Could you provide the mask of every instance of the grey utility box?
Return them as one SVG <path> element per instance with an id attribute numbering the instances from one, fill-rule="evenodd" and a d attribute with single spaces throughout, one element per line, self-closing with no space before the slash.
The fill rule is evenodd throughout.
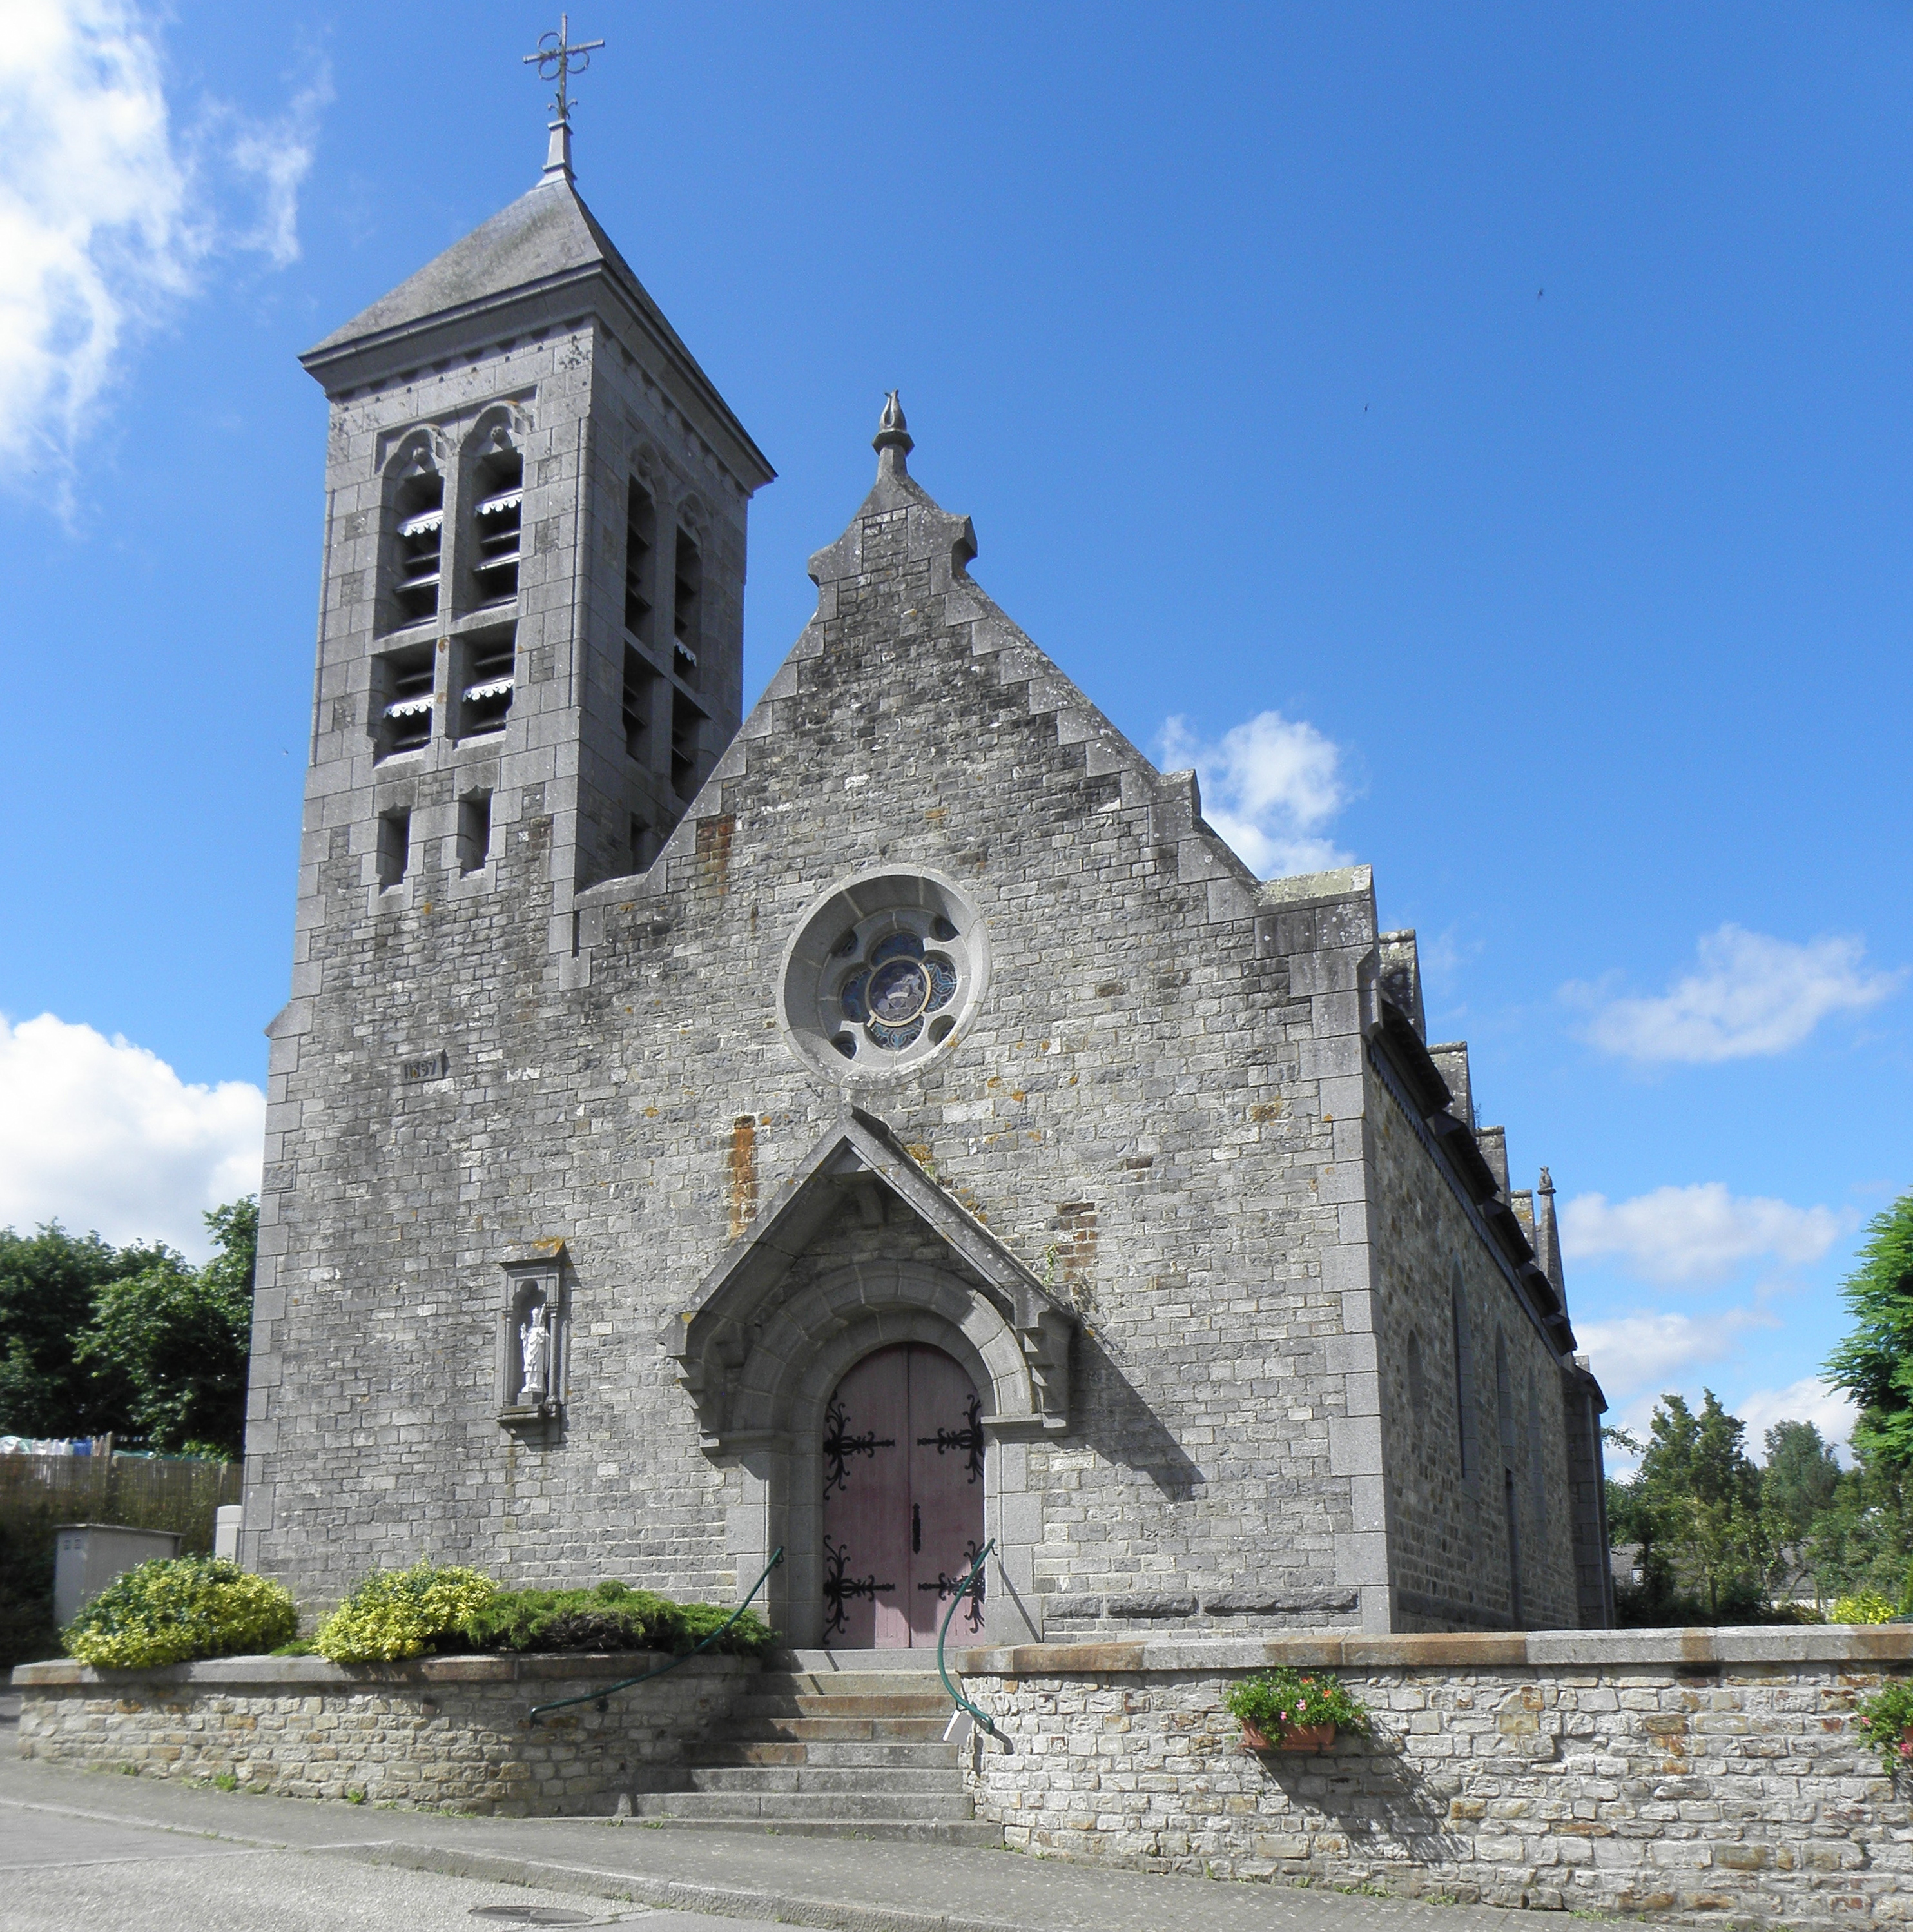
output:
<path id="1" fill-rule="evenodd" d="M 177 1556 L 182 1538 L 179 1532 L 110 1525 L 77 1524 L 57 1526 L 54 1601 L 56 1624 L 61 1628 L 118 1576 L 144 1562 Z"/>

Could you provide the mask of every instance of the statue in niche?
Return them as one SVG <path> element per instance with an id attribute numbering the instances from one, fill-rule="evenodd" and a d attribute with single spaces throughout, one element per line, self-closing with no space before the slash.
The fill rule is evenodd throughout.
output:
<path id="1" fill-rule="evenodd" d="M 522 1386 L 517 1401 L 521 1407 L 538 1404 L 547 1400 L 550 1367 L 552 1340 L 549 1305 L 540 1300 L 518 1328 L 522 1364 Z"/>

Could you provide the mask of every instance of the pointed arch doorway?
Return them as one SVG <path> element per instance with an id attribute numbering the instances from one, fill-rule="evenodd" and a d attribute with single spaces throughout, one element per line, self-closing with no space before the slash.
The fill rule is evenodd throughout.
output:
<path id="1" fill-rule="evenodd" d="M 906 1342 L 883 1348 L 860 1360 L 843 1376 L 826 1408 L 823 1444 L 824 1643 L 841 1650 L 934 1646 L 952 1598 L 984 1541 L 985 1448 L 980 1398 L 967 1373 L 952 1357 L 924 1342 Z M 982 1577 L 978 1576 L 952 1628 L 973 1638 L 983 1626 Z"/>

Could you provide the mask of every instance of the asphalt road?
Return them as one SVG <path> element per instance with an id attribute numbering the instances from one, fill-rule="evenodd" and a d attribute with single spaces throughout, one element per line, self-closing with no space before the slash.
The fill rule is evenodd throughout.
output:
<path id="1" fill-rule="evenodd" d="M 771 1922 L 645 1909 L 514 1886 L 365 1862 L 359 1845 L 275 1850 L 0 1802 L 0 1932 L 476 1932 L 535 1926 L 641 1926 L 646 1932 L 774 1932 Z"/>
<path id="2" fill-rule="evenodd" d="M 423 1932 L 442 1926 L 545 1923 L 638 1926 L 649 1932 L 706 1932 L 793 1923 L 839 1932 L 1527 1932 L 1531 1916 L 1499 1909 L 1134 1873 L 981 1849 L 746 1830 L 697 1831 L 601 1818 L 490 1819 L 283 1798 L 172 1781 L 59 1768 L 10 1756 L 0 1731 L 0 1932 L 85 1927 L 88 1932 L 286 1932 L 379 1927 Z"/>

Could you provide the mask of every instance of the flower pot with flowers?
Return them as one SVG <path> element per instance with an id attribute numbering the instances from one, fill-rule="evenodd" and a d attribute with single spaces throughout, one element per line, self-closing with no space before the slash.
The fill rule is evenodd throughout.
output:
<path id="1" fill-rule="evenodd" d="M 1372 1727 L 1369 1711 L 1334 1677 L 1285 1668 L 1265 1671 L 1232 1684 L 1225 1698 L 1225 1706 L 1242 1725 L 1244 1746 L 1248 1750 L 1319 1750 L 1331 1746 L 1339 1730 L 1366 1734 Z"/>
<path id="2" fill-rule="evenodd" d="M 1855 1708 L 1862 1734 L 1879 1754 L 1884 1771 L 1890 1778 L 1900 1772 L 1913 1773 L 1913 1680 L 1901 1679 L 1887 1683 L 1876 1696 L 1860 1700 Z"/>

